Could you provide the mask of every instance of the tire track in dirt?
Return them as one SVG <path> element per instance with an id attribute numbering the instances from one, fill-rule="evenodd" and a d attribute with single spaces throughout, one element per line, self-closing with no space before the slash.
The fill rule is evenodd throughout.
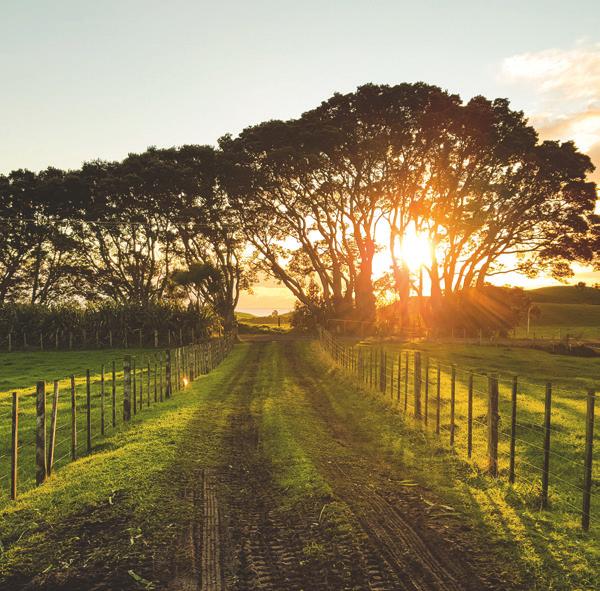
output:
<path id="1" fill-rule="evenodd" d="M 271 514 L 277 506 L 269 461 L 259 446 L 258 416 L 254 415 L 250 405 L 260 395 L 259 388 L 267 388 L 273 384 L 263 383 L 257 386 L 257 377 L 270 345 L 266 343 L 257 343 L 253 346 L 258 350 L 260 360 L 255 367 L 252 385 L 241 392 L 237 406 L 231 417 L 228 429 L 224 437 L 224 461 L 218 473 L 218 479 L 223 486 L 225 501 L 222 512 L 227 526 L 227 566 L 226 589 L 248 591 L 255 589 L 302 589 L 301 577 L 297 567 L 300 562 L 298 546 L 287 537 L 285 526 L 274 519 Z"/>
<path id="2" fill-rule="evenodd" d="M 270 345 L 262 344 L 266 358 L 263 372 L 255 391 L 248 389 L 241 397 L 237 411 L 232 415 L 229 429 L 225 437 L 225 460 L 219 472 L 219 480 L 223 485 L 225 502 L 221 504 L 228 530 L 228 574 L 225 587 L 231 591 L 283 590 L 290 591 L 326 591 L 352 589 L 371 589 L 379 591 L 397 591 L 403 588 L 397 580 L 392 584 L 369 585 L 369 580 L 386 580 L 384 561 L 375 557 L 368 563 L 357 549 L 357 543 L 349 532 L 334 534 L 321 524 L 319 513 L 323 505 L 317 500 L 312 499 L 307 506 L 282 509 L 281 503 L 286 494 L 274 482 L 270 457 L 262 447 L 259 436 L 263 401 L 277 394 L 283 383 L 280 359 L 276 355 L 282 350 L 279 342 Z M 316 563 L 311 561 L 309 550 L 314 547 L 333 549 L 333 553 Z M 369 569 L 376 574 L 372 577 L 366 574 Z"/>
<path id="3" fill-rule="evenodd" d="M 287 369 L 306 396 L 332 436 L 330 444 L 318 447 L 314 459 L 321 472 L 337 495 L 347 504 L 366 533 L 375 551 L 383 555 L 407 591 L 479 591 L 499 588 L 488 584 L 465 562 L 461 548 L 450 548 L 448 543 L 419 519 L 411 520 L 411 514 L 422 514 L 422 507 L 416 509 L 410 505 L 421 502 L 411 493 L 395 490 L 394 494 L 403 497 L 402 513 L 377 491 L 388 492 L 391 484 L 377 465 L 383 463 L 377 458 L 364 458 L 348 427 L 339 420 L 324 391 L 331 387 L 325 380 L 317 376 L 313 368 L 303 363 L 295 352 L 293 343 L 285 343 L 283 347 Z"/>
<path id="4" fill-rule="evenodd" d="M 157 564 L 155 568 L 159 579 L 164 577 L 162 569 L 173 570 L 174 574 L 166 588 L 170 591 L 203 591 L 224 589 L 223 562 L 223 545 L 222 526 L 217 506 L 208 507 L 208 503 L 217 502 L 218 476 L 214 470 L 209 470 L 202 466 L 198 466 L 193 473 L 188 475 L 188 484 L 184 486 L 181 495 L 189 506 L 190 520 L 188 528 L 182 533 L 173 555 L 171 565 Z M 230 391 L 229 397 L 239 396 L 240 391 L 253 388 L 262 357 L 260 348 L 251 346 L 238 371 L 233 373 L 224 380 L 221 387 Z M 184 454 L 194 455 L 194 436 L 188 439 Z M 204 544 L 214 544 L 210 551 Z M 204 420 L 200 411 L 197 420 Z"/>
<path id="5" fill-rule="evenodd" d="M 221 557 L 221 544 L 219 511 L 214 474 L 211 470 L 205 469 L 202 474 L 203 486 L 203 519 L 201 545 L 201 591 L 223 591 L 223 584 Z"/>

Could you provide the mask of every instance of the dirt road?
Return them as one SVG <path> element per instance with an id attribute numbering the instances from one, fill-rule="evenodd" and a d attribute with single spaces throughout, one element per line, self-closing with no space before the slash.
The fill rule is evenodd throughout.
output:
<path id="1" fill-rule="evenodd" d="M 116 591 L 146 589 L 217 591 L 353 591 L 466 591 L 532 589 L 521 582 L 519 565 L 509 561 L 510 552 L 495 545 L 479 521 L 469 519 L 466 506 L 452 507 L 426 487 L 430 478 L 414 481 L 411 470 L 429 448 L 404 429 L 401 418 L 375 395 L 364 392 L 334 369 L 315 342 L 283 339 L 240 344 L 219 370 L 201 380 L 143 422 L 120 433 L 104 452 L 89 457 L 56 474 L 54 482 L 15 505 L 11 533 L 1 539 L 0 589 Z"/>
<path id="2" fill-rule="evenodd" d="M 204 493 L 196 496 L 206 499 L 207 485 L 213 496 L 213 507 L 204 507 L 203 539 L 198 540 L 204 570 L 199 568 L 192 587 L 204 590 L 321 589 L 426 590 L 474 590 L 511 588 L 509 584 L 494 577 L 494 562 L 472 543 L 454 518 L 451 523 L 427 522 L 431 504 L 424 501 L 419 487 L 407 482 L 400 467 L 362 441 L 344 409 L 338 382 L 298 349 L 305 346 L 291 341 L 254 343 L 252 356 L 245 371 L 253 373 L 252 385 L 239 392 L 222 443 L 222 463 L 197 483 Z M 314 471 L 303 496 L 290 495 L 282 483 L 288 481 L 288 488 L 304 485 L 294 469 L 284 463 L 296 464 L 300 461 Z M 287 432 L 284 441 L 265 428 L 265 413 L 279 404 L 287 415 L 277 427 Z M 218 505 L 218 520 L 213 516 Z"/>

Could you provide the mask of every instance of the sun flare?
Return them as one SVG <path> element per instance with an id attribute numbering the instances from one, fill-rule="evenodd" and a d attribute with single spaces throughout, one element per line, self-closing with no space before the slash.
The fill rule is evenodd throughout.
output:
<path id="1" fill-rule="evenodd" d="M 431 262 L 432 248 L 430 239 L 426 232 L 417 231 L 414 225 L 410 225 L 402 238 L 398 238 L 395 247 L 395 255 L 397 258 L 397 263 L 405 262 L 412 274 L 420 269 L 418 268 L 429 266 Z M 380 250 L 376 255 L 373 262 L 373 271 L 375 276 L 379 277 L 388 272 L 392 269 L 393 265 L 392 255 L 388 247 Z M 389 244 L 389 231 L 382 228 L 377 234 L 376 238 L 379 244 Z"/>
<path id="2" fill-rule="evenodd" d="M 431 261 L 431 252 L 432 246 L 428 235 L 424 232 L 417 231 L 414 225 L 410 225 L 399 244 L 400 255 L 408 267 L 412 272 L 417 271 L 420 267 L 429 265 Z"/>

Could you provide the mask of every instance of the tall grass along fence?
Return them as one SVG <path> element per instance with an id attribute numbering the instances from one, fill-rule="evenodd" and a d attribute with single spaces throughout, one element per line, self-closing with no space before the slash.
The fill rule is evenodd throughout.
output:
<path id="1" fill-rule="evenodd" d="M 537 509 L 561 512 L 569 519 L 578 518 L 584 531 L 588 531 L 592 522 L 592 508 L 598 500 L 598 480 L 594 478 L 600 464 L 594 432 L 595 409 L 597 396 L 595 391 L 571 391 L 555 388 L 551 382 L 539 384 L 518 376 L 506 376 L 445 364 L 418 351 L 362 344 L 352 345 L 337 338 L 325 330 L 319 330 L 320 344 L 337 365 L 368 388 L 381 394 L 416 426 L 493 478 L 505 480 L 520 492 L 529 504 Z"/>
<path id="2" fill-rule="evenodd" d="M 232 349 L 233 339 L 230 334 L 217 339 L 158 352 L 150 351 L 146 355 L 130 356 L 100 367 L 98 371 L 87 370 L 84 376 L 71 376 L 49 383 L 40 381 L 26 393 L 13 392 L 0 398 L 0 501 L 17 498 L 18 493 L 43 483 L 53 471 L 100 446 L 106 436 L 151 406 L 170 398 L 199 376 L 208 373 L 223 361 Z"/>

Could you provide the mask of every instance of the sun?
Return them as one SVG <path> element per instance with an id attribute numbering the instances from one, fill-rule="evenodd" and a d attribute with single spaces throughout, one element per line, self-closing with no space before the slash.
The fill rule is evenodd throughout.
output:
<path id="1" fill-rule="evenodd" d="M 432 256 L 432 247 L 431 242 L 427 233 L 418 231 L 412 223 L 402 238 L 399 245 L 400 255 L 408 267 L 410 271 L 415 272 L 421 267 L 430 265 Z"/>
<path id="2" fill-rule="evenodd" d="M 397 263 L 405 262 L 411 272 L 414 273 L 422 267 L 426 267 L 430 266 L 432 257 L 432 246 L 428 234 L 424 232 L 417 231 L 411 223 L 402 239 L 398 239 L 396 245 L 396 251 Z M 373 272 L 375 277 L 380 277 L 391 270 L 393 266 L 392 256 L 389 247 L 389 230 L 382 228 L 376 233 L 376 240 L 379 245 L 386 245 L 376 253 L 373 262 Z"/>

